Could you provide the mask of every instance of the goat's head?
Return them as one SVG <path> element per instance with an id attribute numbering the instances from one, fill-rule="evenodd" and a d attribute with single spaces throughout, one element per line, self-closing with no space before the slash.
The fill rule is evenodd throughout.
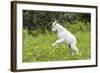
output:
<path id="1" fill-rule="evenodd" d="M 55 20 L 52 25 L 52 31 L 57 31 L 57 21 Z"/>

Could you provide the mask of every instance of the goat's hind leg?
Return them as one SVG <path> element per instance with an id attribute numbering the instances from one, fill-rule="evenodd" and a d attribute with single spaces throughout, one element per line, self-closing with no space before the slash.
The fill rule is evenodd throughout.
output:
<path id="1" fill-rule="evenodd" d="M 67 51 L 72 55 L 73 55 L 73 48 L 72 50 L 71 45 L 68 45 L 68 47 L 71 48 Z"/>
<path id="2" fill-rule="evenodd" d="M 72 51 L 72 56 L 75 52 L 75 54 L 79 54 L 79 51 L 76 45 L 77 44 L 71 44 L 70 46 L 73 52 Z"/>

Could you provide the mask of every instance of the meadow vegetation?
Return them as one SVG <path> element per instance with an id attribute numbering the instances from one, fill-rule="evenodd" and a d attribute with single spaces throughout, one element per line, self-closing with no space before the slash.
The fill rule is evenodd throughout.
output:
<path id="1" fill-rule="evenodd" d="M 67 44 L 66 46 L 64 43 L 60 45 L 58 46 L 60 47 L 54 47 L 50 46 L 53 44 L 51 43 L 54 43 L 57 38 L 56 32 L 52 32 L 46 31 L 46 33 L 42 33 L 39 31 L 41 31 L 40 29 L 35 31 L 31 31 L 31 35 L 30 32 L 28 29 L 24 29 L 23 32 L 23 40 L 24 38 L 23 43 L 23 62 L 35 62 L 40 61 L 38 62 L 43 61 L 56 61 L 71 60 L 81 60 L 90 59 L 90 53 L 91 55 L 90 48 L 90 32 L 88 26 L 89 24 L 86 25 L 86 26 L 82 23 L 81 22 L 77 22 L 70 26 L 70 24 L 69 24 L 66 26 L 65 27 L 75 35 L 78 41 L 77 45 L 79 49 L 80 53 L 77 55 L 71 55 L 70 53 L 70 49 Z"/>
<path id="2" fill-rule="evenodd" d="M 40 62 L 49 61 L 53 61 L 76 60 L 83 60 L 90 59 L 91 57 L 91 51 L 90 53 L 91 48 L 90 43 L 91 45 L 91 33 L 90 35 L 91 27 L 90 29 L 91 23 L 91 15 L 88 13 L 82 13 L 66 12 L 42 11 L 23 10 L 23 45 L 22 54 L 23 62 Z M 62 44 L 58 46 L 60 47 L 52 47 L 52 43 L 54 43 L 57 38 L 57 36 L 56 32 L 51 32 L 52 24 L 54 20 L 55 20 L 63 26 L 73 34 L 76 36 L 78 43 L 77 41 L 77 45 L 79 49 L 79 54 L 77 55 L 71 55 L 70 52 L 70 47 L 69 49 L 68 45 Z"/>

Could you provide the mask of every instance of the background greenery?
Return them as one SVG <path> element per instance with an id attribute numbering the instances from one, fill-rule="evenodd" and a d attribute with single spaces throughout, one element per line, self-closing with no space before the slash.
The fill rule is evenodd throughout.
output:
<path id="1" fill-rule="evenodd" d="M 66 12 L 58 12 L 42 11 L 35 11 L 27 10 L 23 10 L 23 62 L 29 62 L 46 61 L 50 61 L 67 60 L 75 60 L 90 59 L 90 40 L 91 38 L 90 33 L 91 27 L 90 29 L 91 23 L 90 24 L 91 15 L 88 13 L 82 13 Z M 51 29 L 52 23 L 55 21 L 53 20 L 57 20 L 57 22 L 58 22 L 68 30 L 73 33 L 76 37 L 78 41 L 77 45 L 79 49 L 80 53 L 77 55 L 72 56 L 70 53 L 70 48 L 68 48 L 68 46 L 64 44 L 60 45 L 57 49 L 57 47 L 51 47 L 52 43 L 54 43 L 57 38 L 57 37 L 56 33 L 52 32 Z"/>

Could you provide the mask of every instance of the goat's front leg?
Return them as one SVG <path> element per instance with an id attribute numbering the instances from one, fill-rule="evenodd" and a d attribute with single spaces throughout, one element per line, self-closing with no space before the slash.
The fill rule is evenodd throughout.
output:
<path id="1" fill-rule="evenodd" d="M 56 45 L 61 43 L 65 40 L 61 39 L 57 39 L 59 40 L 55 40 L 57 41 L 51 45 L 53 46 L 57 46 Z"/>

